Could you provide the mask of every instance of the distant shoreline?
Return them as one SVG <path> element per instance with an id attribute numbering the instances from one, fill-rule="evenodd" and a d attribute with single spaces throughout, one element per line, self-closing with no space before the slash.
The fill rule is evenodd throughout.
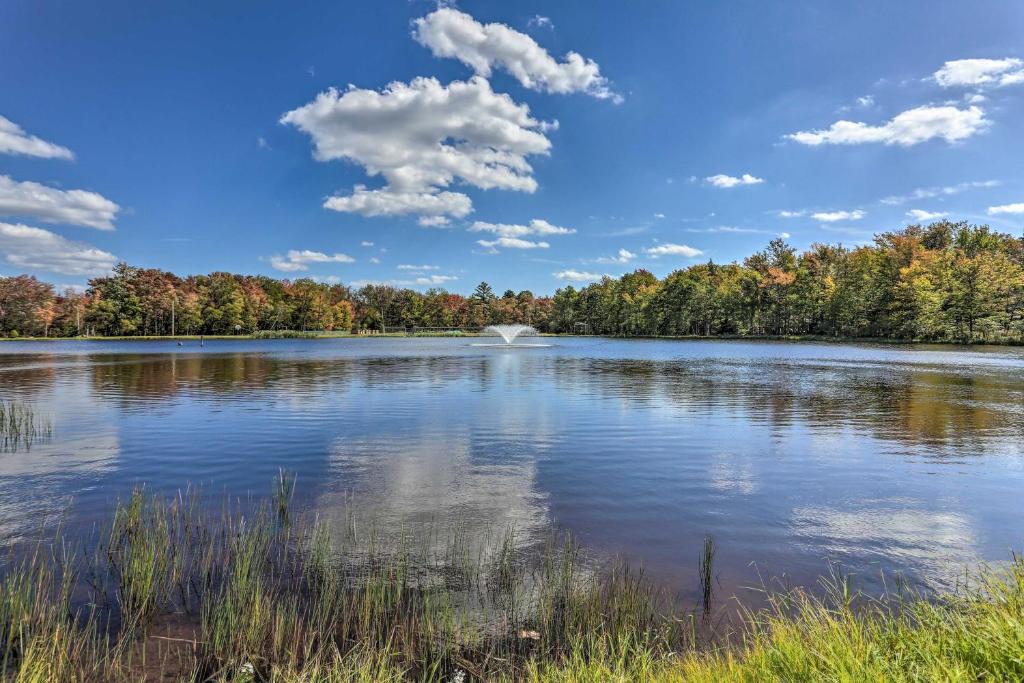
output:
<path id="1" fill-rule="evenodd" d="M 220 341 L 227 340 L 248 341 L 397 338 L 455 338 L 484 336 L 476 332 L 462 332 L 458 334 L 425 331 L 412 333 L 396 332 L 365 334 L 355 334 L 347 332 L 306 332 L 288 331 L 277 334 L 270 333 L 229 335 L 119 336 L 39 337 L 0 337 L 0 342 L 53 342 L 68 341 L 91 342 L 116 341 Z M 857 344 L 917 345 L 956 346 L 986 346 L 1019 347 L 1024 345 L 1022 341 L 934 341 L 915 339 L 898 339 L 878 337 L 840 337 L 809 335 L 722 335 L 704 336 L 700 335 L 660 336 L 632 335 L 628 336 L 608 335 L 578 335 L 555 333 L 540 333 L 545 337 L 589 337 L 607 339 L 635 340 L 694 341 L 772 341 L 798 343 Z"/>

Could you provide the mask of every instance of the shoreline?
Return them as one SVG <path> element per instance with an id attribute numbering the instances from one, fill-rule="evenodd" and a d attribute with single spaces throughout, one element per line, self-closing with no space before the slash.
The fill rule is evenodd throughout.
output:
<path id="1" fill-rule="evenodd" d="M 328 331 L 314 332 L 286 331 L 279 334 L 264 333 L 229 335 L 162 335 L 50 337 L 0 337 L 0 342 L 64 342 L 68 341 L 87 342 L 122 341 L 222 341 L 226 340 L 249 341 L 352 339 L 397 338 L 474 338 L 485 336 L 475 332 L 461 332 L 457 334 L 438 332 L 393 332 L 366 334 Z M 1012 348 L 1024 346 L 1024 340 L 1012 341 L 945 341 L 914 339 L 899 339 L 880 337 L 838 337 L 813 335 L 579 335 L 556 333 L 541 333 L 535 336 L 558 338 L 562 337 L 571 338 L 580 337 L 621 340 L 678 341 L 733 341 L 844 344 L 878 344 L 899 346 L 924 345 L 959 347 L 987 346 Z"/>

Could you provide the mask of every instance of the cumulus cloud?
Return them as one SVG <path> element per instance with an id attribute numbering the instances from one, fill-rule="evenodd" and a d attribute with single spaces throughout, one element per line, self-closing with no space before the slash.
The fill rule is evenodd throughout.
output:
<path id="1" fill-rule="evenodd" d="M 47 223 L 59 223 L 86 226 L 104 230 L 114 230 L 113 221 L 120 208 L 117 204 L 94 192 L 82 190 L 61 190 L 30 181 L 18 182 L 6 175 L 0 175 L 0 216 L 30 216 Z"/>
<path id="2" fill-rule="evenodd" d="M 1003 205 L 993 206 L 989 207 L 987 211 L 989 215 L 1010 214 L 1024 214 L 1024 203 L 1015 203 Z"/>
<path id="3" fill-rule="evenodd" d="M 918 221 L 922 221 L 933 220 L 947 216 L 948 212 L 931 212 L 919 209 L 910 209 L 906 215 Z"/>
<path id="4" fill-rule="evenodd" d="M 621 97 L 611 90 L 608 80 L 602 76 L 597 63 L 570 50 L 560 62 L 555 59 L 531 37 L 500 23 L 481 24 L 470 15 L 453 8 L 443 7 L 414 22 L 413 37 L 438 57 L 457 59 L 473 69 L 478 76 L 489 77 L 493 69 L 503 69 L 519 81 L 524 87 L 541 92 L 563 94 L 580 92 L 602 99 L 621 101 Z"/>
<path id="5" fill-rule="evenodd" d="M 374 246 L 374 242 L 370 241 L 364 241 L 366 240 L 362 241 L 361 241 L 360 245 L 363 247 L 372 247 Z"/>
<path id="6" fill-rule="evenodd" d="M 887 197 L 880 200 L 882 204 L 891 205 L 897 205 L 916 200 L 954 195 L 971 189 L 997 187 L 1001 182 L 993 179 L 984 181 L 971 181 L 943 187 L 918 188 L 905 195 L 896 195 Z"/>
<path id="7" fill-rule="evenodd" d="M 30 135 L 18 125 L 1 115 L 0 116 L 0 154 L 20 155 L 42 158 L 73 159 L 74 155 L 68 148 L 46 141 L 34 135 Z"/>
<path id="8" fill-rule="evenodd" d="M 730 176 L 725 174 L 719 174 L 711 176 L 705 178 L 705 182 L 715 187 L 722 188 L 732 188 L 737 186 L 761 184 L 765 180 L 747 173 L 745 173 L 739 177 Z"/>
<path id="9" fill-rule="evenodd" d="M 430 271 L 439 270 L 439 266 L 433 265 L 422 265 L 406 264 L 402 264 L 397 266 L 397 270 L 414 271 Z"/>
<path id="10" fill-rule="evenodd" d="M 275 255 L 270 258 L 272 267 L 279 271 L 290 272 L 307 271 L 310 264 L 339 263 L 352 263 L 355 259 L 343 253 L 337 253 L 330 255 L 322 252 L 307 250 L 289 250 L 285 256 Z"/>
<path id="11" fill-rule="evenodd" d="M 86 244 L 71 241 L 45 229 L 18 224 L 0 223 L 0 252 L 6 264 L 16 269 L 39 270 L 73 276 L 96 276 L 105 274 L 113 268 L 117 260 L 114 255 Z"/>
<path id="12" fill-rule="evenodd" d="M 466 194 L 441 190 L 457 180 L 481 189 L 503 189 L 533 193 L 538 186 L 526 157 L 549 154 L 551 143 L 544 133 L 553 126 L 531 118 L 528 106 L 514 102 L 508 95 L 493 92 L 486 78 L 477 77 L 444 85 L 433 78 L 416 78 L 409 83 L 393 82 L 381 91 L 352 88 L 342 92 L 332 88 L 319 94 L 313 101 L 285 114 L 280 120 L 309 134 L 314 144 L 314 156 L 318 161 L 349 160 L 363 165 L 370 176 L 383 176 L 387 185 L 374 191 L 358 184 L 351 195 L 330 197 L 324 205 L 328 209 L 371 216 L 418 215 L 437 225 L 437 217 L 463 217 L 472 211 L 472 202 Z"/>
<path id="13" fill-rule="evenodd" d="M 867 214 L 861 210 L 855 210 L 851 211 L 839 210 L 841 211 L 819 212 L 812 214 L 812 218 L 821 222 L 825 222 L 829 223 L 849 220 L 854 221 L 862 219 Z"/>
<path id="14" fill-rule="evenodd" d="M 901 113 L 885 123 L 878 125 L 842 120 L 834 123 L 826 129 L 793 133 L 785 137 L 804 145 L 817 146 L 824 144 L 851 145 L 870 143 L 881 143 L 887 145 L 912 146 L 938 137 L 950 143 L 966 139 L 984 130 L 989 124 L 982 109 L 976 106 L 960 109 L 954 106 L 921 106 Z"/>
<path id="15" fill-rule="evenodd" d="M 613 264 L 624 264 L 629 262 L 636 258 L 636 254 L 623 248 L 618 250 L 617 255 L 612 257 L 600 257 L 595 260 L 596 263 Z"/>
<path id="16" fill-rule="evenodd" d="M 597 273 L 569 269 L 556 272 L 553 274 L 558 280 L 577 282 L 587 282 L 601 279 L 602 275 Z"/>
<path id="17" fill-rule="evenodd" d="M 781 218 L 795 218 L 804 216 L 806 213 L 806 211 L 800 210 L 781 210 L 776 214 Z"/>
<path id="18" fill-rule="evenodd" d="M 512 249 L 546 249 L 550 246 L 548 242 L 527 240 L 517 237 L 499 237 L 495 240 L 478 240 L 477 243 L 486 248 L 492 253 L 498 253 L 499 248 Z"/>
<path id="19" fill-rule="evenodd" d="M 947 61 L 933 76 L 934 80 L 943 87 L 986 87 L 990 86 L 1001 87 L 1024 83 L 1024 61 L 1017 58 L 993 59 L 976 58 Z"/>
<path id="20" fill-rule="evenodd" d="M 395 191 L 389 188 L 368 191 L 364 185 L 356 185 L 351 195 L 330 197 L 323 204 L 324 208 L 340 212 L 357 213 L 366 216 L 388 216 L 414 214 L 419 215 L 421 224 L 428 225 L 448 224 L 448 215 L 461 218 L 472 212 L 472 204 L 470 198 L 464 194 L 446 191 L 410 192 Z"/>
<path id="21" fill-rule="evenodd" d="M 692 258 L 701 255 L 702 251 L 684 244 L 684 245 L 670 243 L 667 243 L 644 249 L 645 253 L 653 258 L 657 258 L 661 256 L 683 256 L 688 258 Z"/>
<path id="22" fill-rule="evenodd" d="M 529 225 L 513 224 L 499 224 L 477 221 L 470 226 L 469 230 L 473 232 L 489 232 L 502 237 L 522 237 L 530 235 L 563 235 L 574 234 L 577 230 L 553 225 L 547 221 L 540 219 L 532 219 Z"/>

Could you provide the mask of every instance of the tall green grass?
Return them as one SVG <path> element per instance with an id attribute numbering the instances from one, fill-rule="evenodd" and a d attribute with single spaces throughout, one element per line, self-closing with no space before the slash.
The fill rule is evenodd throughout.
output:
<path id="1" fill-rule="evenodd" d="M 685 611 L 636 571 L 622 564 L 596 569 L 573 539 L 559 536 L 525 550 L 513 528 L 481 543 L 459 527 L 414 535 L 398 528 L 384 532 L 349 515 L 343 524 L 329 526 L 289 510 L 295 479 L 282 471 L 267 502 L 253 508 L 227 503 L 219 513 L 211 513 L 190 493 L 167 499 L 137 491 L 116 509 L 108 530 L 86 547 L 73 551 L 67 541 L 43 544 L 0 572 L 0 681 L 282 681 L 286 683 L 349 681 L 614 681 L 1021 680 L 1024 676 L 1024 562 L 1015 557 L 1007 568 L 987 570 L 957 594 L 929 599 L 904 594 L 873 600 L 856 594 L 843 576 L 832 578 L 817 598 L 805 590 L 770 594 L 766 610 L 744 612 L 742 626 L 728 633 L 710 633 L 703 615 L 710 607 L 714 542 L 706 542 L 700 563 L 705 589 L 700 605 Z"/>

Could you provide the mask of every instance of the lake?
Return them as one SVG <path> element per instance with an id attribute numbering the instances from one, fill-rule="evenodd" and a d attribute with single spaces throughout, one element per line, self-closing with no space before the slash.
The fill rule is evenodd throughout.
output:
<path id="1" fill-rule="evenodd" d="M 0 398 L 27 401 L 53 422 L 53 437 L 0 455 L 0 544 L 10 546 L 45 533 L 59 521 L 76 530 L 104 521 L 114 503 L 143 482 L 149 491 L 171 494 L 192 483 L 208 497 L 267 495 L 279 467 L 297 473 L 297 506 L 333 520 L 350 500 L 386 528 L 459 520 L 481 531 L 514 525 L 525 544 L 557 530 L 570 531 L 598 557 L 623 556 L 684 597 L 696 594 L 699 547 L 710 534 L 718 546 L 715 568 L 722 591 L 740 595 L 767 576 L 807 586 L 837 562 L 869 591 L 898 574 L 922 587 L 949 587 L 977 562 L 999 562 L 1023 547 L 1024 433 L 1024 348 L 717 341 L 672 341 L 558 337 L 547 348 L 479 348 L 470 339 L 402 338 L 186 342 L 5 342 L 0 345 Z"/>

